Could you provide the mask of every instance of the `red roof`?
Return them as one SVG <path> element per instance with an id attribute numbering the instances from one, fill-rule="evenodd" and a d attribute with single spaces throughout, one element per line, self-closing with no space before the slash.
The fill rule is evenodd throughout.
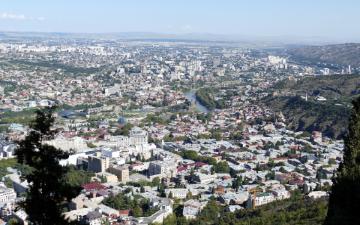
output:
<path id="1" fill-rule="evenodd" d="M 195 165 L 195 167 L 201 167 L 207 165 L 206 163 L 200 162 L 196 162 Z"/>
<path id="2" fill-rule="evenodd" d="M 97 182 L 90 182 L 92 183 L 88 183 L 81 186 L 87 191 L 98 190 L 103 190 L 107 188 L 103 185 Z"/>
<path id="3" fill-rule="evenodd" d="M 119 214 L 122 216 L 128 216 L 130 211 L 131 210 L 119 210 Z"/>
<path id="4" fill-rule="evenodd" d="M 177 170 L 177 172 L 179 172 L 187 170 L 187 167 L 185 166 L 181 166 L 183 167 L 178 167 Z"/>

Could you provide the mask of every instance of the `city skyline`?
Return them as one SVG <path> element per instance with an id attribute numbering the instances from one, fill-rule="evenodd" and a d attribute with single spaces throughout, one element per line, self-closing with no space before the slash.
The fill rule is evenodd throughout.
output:
<path id="1" fill-rule="evenodd" d="M 358 28 L 360 0 L 311 0 L 135 0 L 2 0 L 0 7 L 0 224 L 18 224 L 151 225 L 191 225 L 195 224 L 270 225 L 304 224 L 343 225 L 358 224 L 360 177 L 360 55 L 360 32 Z"/>
<path id="2" fill-rule="evenodd" d="M 276 38 L 286 38 L 290 39 L 309 38 L 348 42 L 360 40 L 360 31 L 356 29 L 356 22 L 360 20 L 360 16 L 356 13 L 356 9 L 360 7 L 360 3 L 352 0 L 344 1 L 340 4 L 336 1 L 304 1 L 290 2 L 282 0 L 278 1 L 268 1 L 258 0 L 249 2 L 228 0 L 220 2 L 216 1 L 174 1 L 170 2 L 161 0 L 151 1 L 116 1 L 108 0 L 100 2 L 94 1 L 45 1 L 41 0 L 27 1 L 12 1 L 4 0 L 0 9 L 0 31 L 31 32 L 97 33 L 129 33 L 137 32 L 182 35 L 189 34 L 223 35 L 234 39 L 247 37 Z"/>

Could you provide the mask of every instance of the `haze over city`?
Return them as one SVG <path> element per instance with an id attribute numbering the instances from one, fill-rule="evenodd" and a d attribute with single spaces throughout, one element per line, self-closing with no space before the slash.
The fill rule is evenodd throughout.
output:
<path id="1" fill-rule="evenodd" d="M 360 225 L 360 29 L 360 1 L 348 0 L 126 0 L 0 0 L 0 225 L 326 225 Z"/>
<path id="2" fill-rule="evenodd" d="M 57 1 L 37 0 L 33 1 L 21 0 L 2 0 L 0 10 L 0 31 L 9 31 L 100 33 L 147 32 L 163 34 L 209 34 L 224 35 L 231 39 L 241 39 L 253 37 L 263 38 L 299 40 L 301 38 L 309 38 L 322 39 L 326 41 L 355 41 L 360 39 L 360 31 L 358 27 L 360 2 L 355 0 L 346 0 L 340 2 L 336 0 L 319 0 L 315 1 L 309 0 L 296 1 L 278 0 L 274 1 L 262 0 L 247 1 L 243 0 L 226 0 L 222 1 L 210 0 L 200 0 L 194 1 L 190 0 L 178 1 L 158 0 L 150 1 L 146 0 L 128 1 L 105 0 L 100 2 L 95 0 L 79 0 L 75 1 L 67 0 Z"/>

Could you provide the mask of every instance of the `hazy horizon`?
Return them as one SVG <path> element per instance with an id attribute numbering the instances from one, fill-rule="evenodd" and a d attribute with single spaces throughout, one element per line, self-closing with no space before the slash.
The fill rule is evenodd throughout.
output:
<path id="1" fill-rule="evenodd" d="M 360 6 L 360 1 L 347 0 L 340 2 L 335 0 L 301 1 L 292 1 L 280 0 L 276 1 L 256 0 L 252 1 L 238 0 L 227 0 L 223 1 L 207 0 L 189 1 L 191 0 L 176 1 L 154 0 L 121 1 L 109 0 L 100 1 L 90 0 L 80 0 L 74 1 L 66 0 L 58 1 L 32 0 L 28 1 L 22 0 L 15 1 L 3 0 L 0 10 L 0 31 L 9 32 L 40 32 L 105 34 L 110 33 L 147 33 L 178 36 L 191 35 L 205 35 L 223 37 L 227 39 L 252 38 L 269 39 L 309 39 L 322 40 L 326 42 L 360 42 L 360 30 L 356 29 L 360 16 L 357 11 Z"/>

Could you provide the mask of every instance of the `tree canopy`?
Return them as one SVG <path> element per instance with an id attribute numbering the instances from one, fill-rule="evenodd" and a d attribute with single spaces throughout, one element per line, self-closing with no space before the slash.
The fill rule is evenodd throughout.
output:
<path id="1" fill-rule="evenodd" d="M 65 152 L 50 145 L 44 144 L 44 141 L 52 138 L 55 132 L 51 128 L 55 119 L 53 115 L 54 108 L 47 108 L 36 111 L 36 117 L 30 126 L 30 131 L 24 140 L 18 142 L 18 147 L 15 153 L 17 157 L 18 163 L 28 165 L 32 171 L 24 176 L 30 184 L 25 201 L 21 205 L 25 210 L 29 217 L 30 223 L 37 225 L 45 225 L 52 224 L 56 225 L 71 224 L 65 220 L 62 214 L 62 205 L 76 196 L 80 192 L 80 187 L 70 185 L 66 180 L 66 175 L 69 169 L 58 164 L 60 160 L 68 158 L 69 153 Z"/>
<path id="2" fill-rule="evenodd" d="M 360 224 L 360 218 L 358 214 L 360 207 L 360 130 L 360 98 L 353 101 L 353 107 L 349 122 L 348 133 L 344 140 L 344 154 L 343 161 L 340 165 L 333 181 L 333 184 L 329 201 L 329 207 L 325 224 L 345 224 L 349 225 L 354 224 Z"/>

